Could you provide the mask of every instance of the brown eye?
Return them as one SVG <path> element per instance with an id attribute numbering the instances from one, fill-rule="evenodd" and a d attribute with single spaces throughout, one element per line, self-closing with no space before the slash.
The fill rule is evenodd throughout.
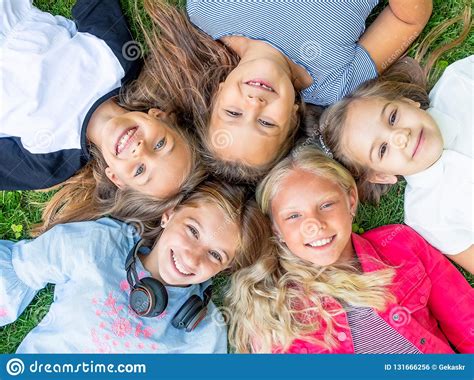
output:
<path id="1" fill-rule="evenodd" d="M 225 110 L 226 114 L 232 117 L 237 117 L 241 115 L 241 113 L 239 112 L 229 110 Z"/>
<path id="2" fill-rule="evenodd" d="M 379 155 L 380 159 L 382 159 L 386 152 L 387 148 L 387 144 L 385 143 L 383 144 L 382 144 L 379 151 Z"/>

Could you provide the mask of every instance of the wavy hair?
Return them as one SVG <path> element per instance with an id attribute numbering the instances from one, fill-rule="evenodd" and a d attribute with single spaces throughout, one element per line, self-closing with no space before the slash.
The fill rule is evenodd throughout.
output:
<path id="1" fill-rule="evenodd" d="M 292 254 L 283 243 L 273 238 L 273 248 L 264 253 L 255 264 L 237 272 L 232 277 L 231 286 L 227 296 L 227 302 L 233 312 L 229 333 L 230 342 L 238 352 L 264 352 L 285 351 L 296 339 L 302 339 L 329 349 L 336 347 L 337 343 L 334 334 L 334 317 L 343 310 L 331 310 L 327 307 L 329 298 L 335 299 L 346 305 L 373 307 L 382 311 L 390 300 L 395 299 L 387 287 L 392 283 L 394 270 L 389 268 L 369 273 L 360 273 L 352 263 L 319 267 Z M 355 183 L 349 172 L 336 162 L 325 156 L 315 148 L 307 146 L 296 150 L 272 169 L 259 186 L 257 190 L 257 200 L 264 214 L 271 218 L 271 203 L 280 186 L 281 181 L 293 170 L 298 168 L 329 179 L 340 185 L 347 192 L 355 188 Z"/>

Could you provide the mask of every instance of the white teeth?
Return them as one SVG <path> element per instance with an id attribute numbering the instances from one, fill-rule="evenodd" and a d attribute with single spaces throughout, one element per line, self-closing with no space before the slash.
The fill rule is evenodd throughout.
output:
<path id="1" fill-rule="evenodd" d="M 259 82 L 255 82 L 249 81 L 248 84 L 254 86 L 258 86 L 263 88 L 269 91 L 273 91 L 273 89 L 271 87 L 267 86 L 264 84 Z"/>
<path id="2" fill-rule="evenodd" d="M 179 262 L 174 254 L 175 253 L 172 253 L 172 257 L 174 261 L 175 265 L 179 272 L 185 275 L 190 275 L 193 273 L 188 272 L 187 273 Z"/>
<path id="3" fill-rule="evenodd" d="M 334 237 L 330 237 L 330 238 L 323 239 L 314 241 L 307 244 L 313 247 L 318 247 L 323 246 L 331 242 L 333 238 Z"/>
<path id="4" fill-rule="evenodd" d="M 136 130 L 136 128 L 132 128 L 134 129 L 130 129 L 125 135 L 121 137 L 117 146 L 117 152 L 121 152 L 130 138 L 134 133 Z"/>

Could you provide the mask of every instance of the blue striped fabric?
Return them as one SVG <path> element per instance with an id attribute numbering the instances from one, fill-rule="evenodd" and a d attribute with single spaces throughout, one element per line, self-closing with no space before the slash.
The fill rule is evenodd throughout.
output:
<path id="1" fill-rule="evenodd" d="M 225 0 L 187 0 L 187 11 L 191 21 L 215 40 L 230 35 L 238 35 L 267 42 L 285 54 L 295 62 L 306 68 L 313 78 L 313 84 L 302 91 L 303 99 L 309 103 L 326 106 L 339 100 L 363 82 L 377 76 L 375 65 L 366 50 L 357 43 L 365 28 L 365 20 L 379 0 Z"/>
<path id="2" fill-rule="evenodd" d="M 364 307 L 350 307 L 346 309 L 347 313 L 348 323 L 350 328 L 354 346 L 354 353 L 359 354 L 421 354 L 422 352 L 378 315 L 372 308 Z"/>

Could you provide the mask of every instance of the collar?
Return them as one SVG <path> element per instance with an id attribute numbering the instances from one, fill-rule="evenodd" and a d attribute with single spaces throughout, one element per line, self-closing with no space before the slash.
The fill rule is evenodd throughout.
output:
<path id="1" fill-rule="evenodd" d="M 359 261 L 362 267 L 363 272 L 371 272 L 386 268 L 384 264 L 382 259 L 376 250 L 368 240 L 359 235 L 352 233 L 351 237 L 353 246 Z"/>
<path id="2" fill-rule="evenodd" d="M 412 187 L 421 188 L 431 188 L 443 180 L 444 164 L 444 159 L 446 152 L 444 150 L 441 156 L 435 163 L 425 170 L 421 172 L 408 176 L 404 176 L 408 186 Z"/>

